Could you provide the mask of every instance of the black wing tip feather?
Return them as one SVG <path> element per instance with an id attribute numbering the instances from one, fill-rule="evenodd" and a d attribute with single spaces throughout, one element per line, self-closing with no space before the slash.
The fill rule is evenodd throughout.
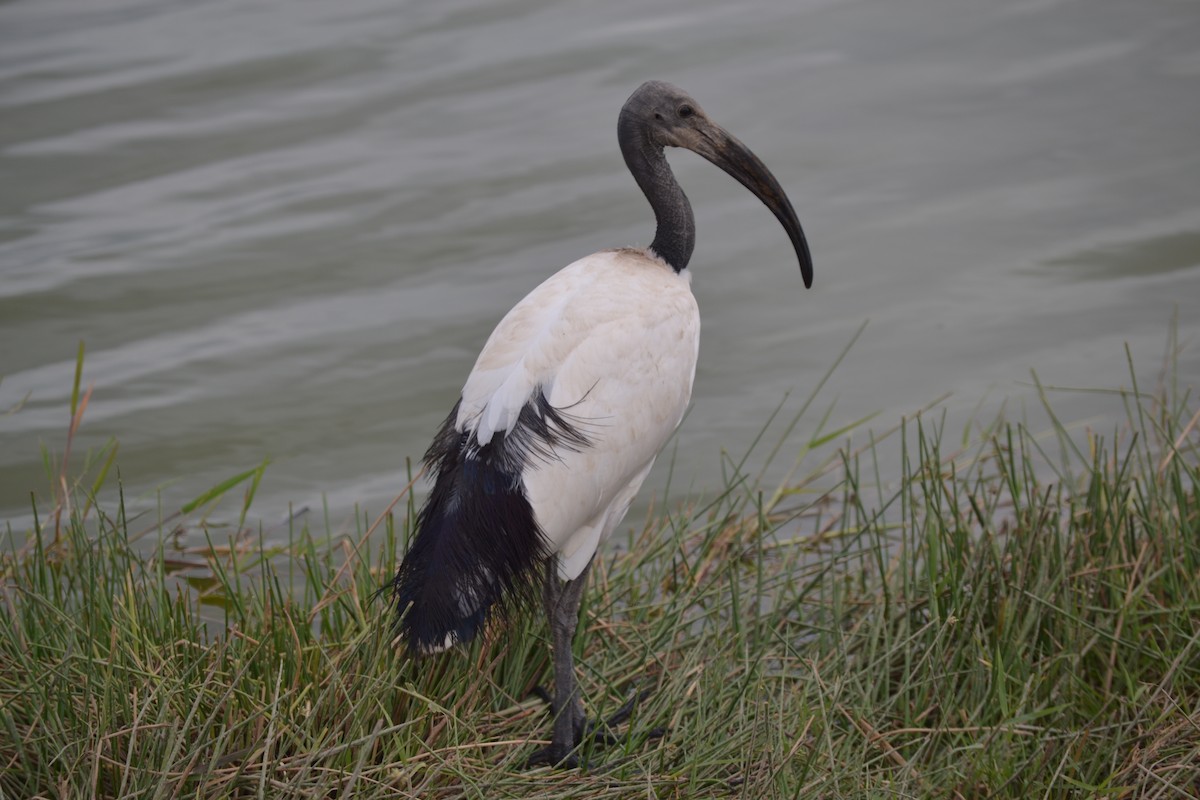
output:
<path id="1" fill-rule="evenodd" d="M 392 583 L 392 599 L 398 615 L 398 632 L 412 653 L 423 654 L 444 650 L 448 645 L 468 642 L 484 628 L 489 618 L 505 618 L 529 604 L 536 595 L 537 567 L 549 554 L 522 490 L 511 488 L 506 475 L 485 474 L 467 478 L 467 482 L 489 483 L 494 490 L 480 497 L 465 498 L 450 503 L 436 491 L 419 517 L 419 532 Z M 463 483 L 461 474 L 452 474 L 446 482 Z M 465 472 L 481 472 L 468 467 Z"/>
<path id="2" fill-rule="evenodd" d="M 534 602 L 540 566 L 551 553 L 521 484 L 522 471 L 533 462 L 558 459 L 558 449 L 580 450 L 592 442 L 566 412 L 552 407 L 540 389 L 522 409 L 512 432 L 496 434 L 490 443 L 480 446 L 471 431 L 456 431 L 459 403 L 451 411 L 424 457 L 436 477 L 433 489 L 417 518 L 417 534 L 390 586 L 398 617 L 398 634 L 414 654 L 432 653 L 469 640 L 485 627 L 489 615 L 504 618 Z"/>
<path id="3" fill-rule="evenodd" d="M 398 633 L 412 653 L 423 654 L 444 650 L 448 645 L 468 642 L 483 630 L 489 619 L 506 619 L 536 598 L 537 566 L 549 555 L 540 530 L 534 522 L 532 511 L 521 490 L 505 491 L 483 500 L 465 500 L 453 514 L 443 514 L 443 508 L 431 502 L 418 518 L 421 528 L 392 583 L 392 600 L 397 613 Z"/>

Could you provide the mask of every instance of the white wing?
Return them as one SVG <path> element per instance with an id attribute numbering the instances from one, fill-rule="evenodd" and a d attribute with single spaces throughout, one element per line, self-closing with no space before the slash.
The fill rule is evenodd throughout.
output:
<path id="1" fill-rule="evenodd" d="M 567 266 L 536 288 L 507 314 L 488 339 L 463 390 L 456 428 L 474 432 L 480 445 L 488 444 L 496 433 L 513 431 L 522 409 L 539 391 L 589 439 L 589 445 L 575 450 L 559 446 L 554 458 L 530 460 L 521 474 L 525 493 L 553 551 L 560 555 L 559 570 L 563 578 L 577 577 L 602 541 L 621 520 L 661 448 L 681 420 L 690 398 L 698 350 L 699 317 L 687 270 L 680 274 L 640 251 L 620 250 L 596 253 Z"/>

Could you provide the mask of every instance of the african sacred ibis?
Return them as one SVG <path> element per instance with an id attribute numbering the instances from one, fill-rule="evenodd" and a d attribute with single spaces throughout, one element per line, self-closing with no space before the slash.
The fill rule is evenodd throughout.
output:
<path id="1" fill-rule="evenodd" d="M 552 636 L 556 714 L 551 745 L 534 759 L 553 764 L 570 764 L 586 726 L 571 654 L 580 603 L 595 552 L 621 521 L 665 442 L 681 421 L 690 398 L 698 354 L 699 318 L 687 268 L 695 243 L 694 215 L 663 154 L 666 146 L 689 148 L 734 177 L 770 208 L 791 238 L 806 287 L 812 285 L 811 259 L 803 231 L 786 194 L 766 167 L 745 145 L 710 120 L 693 99 L 674 85 L 653 80 L 640 86 L 621 108 L 616 131 L 625 162 L 653 208 L 658 228 L 649 249 L 607 249 L 574 262 L 544 281 L 505 315 L 486 342 L 455 405 L 424 456 L 435 484 L 418 517 L 416 535 L 391 585 L 402 637 L 414 653 L 432 653 L 469 640 L 483 627 L 490 612 L 510 610 L 544 572 L 543 598 Z"/>

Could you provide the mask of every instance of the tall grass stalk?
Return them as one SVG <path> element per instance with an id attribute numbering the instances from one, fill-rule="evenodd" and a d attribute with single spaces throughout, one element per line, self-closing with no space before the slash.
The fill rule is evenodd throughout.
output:
<path id="1" fill-rule="evenodd" d="M 63 459 L 53 510 L 35 510 L 36 526 L 0 560 L 0 797 L 320 797 L 700 797 L 1163 798 L 1200 796 L 1200 437 L 1190 395 L 1168 374 L 1155 390 L 1124 392 L 1129 422 L 1109 434 L 1069 432 L 1056 418 L 1046 436 L 1004 419 L 978 429 L 948 452 L 944 420 L 928 412 L 900 423 L 901 478 L 886 486 L 875 439 L 808 468 L 800 462 L 786 485 L 767 487 L 747 472 L 749 460 L 729 461 L 724 491 L 648 520 L 599 561 L 581 619 L 580 675 L 590 713 L 603 717 L 635 693 L 646 692 L 618 746 L 585 747 L 582 771 L 525 770 L 524 760 L 549 732 L 547 709 L 530 692 L 550 675 L 548 635 L 536 613 L 466 649 L 416 661 L 395 650 L 387 605 L 375 593 L 394 568 L 413 523 L 410 493 L 375 522 L 363 517 L 352 531 L 318 535 L 297 523 L 273 534 L 203 524 L 205 544 L 182 552 L 171 548 L 166 524 L 150 548 L 119 502 L 104 509 L 89 481 L 68 482 Z M 243 522 L 261 467 L 200 497 L 191 512 L 248 485 L 232 513 Z"/>

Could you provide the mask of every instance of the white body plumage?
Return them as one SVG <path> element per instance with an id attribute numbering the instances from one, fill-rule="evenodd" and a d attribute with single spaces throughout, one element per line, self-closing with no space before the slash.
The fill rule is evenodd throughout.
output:
<path id="1" fill-rule="evenodd" d="M 577 577 L 624 516 L 663 445 L 678 426 L 690 399 L 698 352 L 700 321 L 687 270 L 677 271 L 643 250 L 624 249 L 599 252 L 574 262 L 543 282 L 508 312 L 490 336 L 464 386 L 454 429 L 471 434 L 484 446 L 498 433 L 511 433 L 523 409 L 539 391 L 589 439 L 588 447 L 556 449 L 553 458 L 530 460 L 521 473 L 522 486 L 550 552 L 558 557 L 558 573 L 564 581 Z"/>

